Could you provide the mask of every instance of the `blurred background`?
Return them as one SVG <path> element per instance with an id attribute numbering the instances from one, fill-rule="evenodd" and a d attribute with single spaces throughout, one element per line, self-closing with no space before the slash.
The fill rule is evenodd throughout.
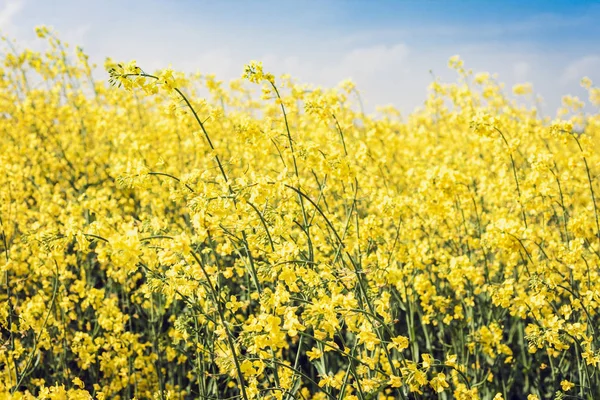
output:
<path id="1" fill-rule="evenodd" d="M 219 79 L 227 80 L 241 76 L 244 64 L 253 59 L 263 61 L 266 70 L 277 74 L 288 73 L 301 82 L 330 86 L 349 78 L 355 81 L 362 96 L 366 111 L 373 111 L 377 105 L 394 105 L 406 114 L 422 103 L 426 96 L 428 85 L 435 75 L 445 81 L 455 81 L 456 73 L 447 68 L 448 58 L 458 53 L 468 69 L 498 73 L 498 80 L 507 83 L 507 92 L 515 83 L 532 82 L 535 94 L 542 95 L 541 112 L 552 117 L 564 94 L 571 94 L 587 100 L 578 83 L 585 75 L 600 84 L 600 3 L 595 1 L 437 1 L 297 0 L 257 1 L 223 0 L 218 1 L 166 0 L 0 0 L 0 33 L 16 41 L 19 48 L 44 49 L 44 42 L 36 37 L 34 27 L 41 24 L 53 27 L 64 41 L 81 46 L 99 66 L 94 74 L 97 79 L 108 79 L 101 66 L 107 56 L 119 61 L 136 60 L 147 72 L 172 65 L 173 69 L 190 72 L 215 73 Z"/>

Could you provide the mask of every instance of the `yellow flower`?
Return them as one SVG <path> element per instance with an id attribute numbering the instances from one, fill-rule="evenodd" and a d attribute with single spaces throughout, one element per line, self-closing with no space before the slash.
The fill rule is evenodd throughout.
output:
<path id="1" fill-rule="evenodd" d="M 425 369 L 429 368 L 432 364 L 434 360 L 432 356 L 429 354 L 425 353 L 421 355 L 423 359 L 423 363 L 422 364 Z"/>
<path id="2" fill-rule="evenodd" d="M 72 379 L 72 381 L 74 385 L 82 389 L 85 387 L 84 383 L 80 378 L 76 377 Z"/>
<path id="3" fill-rule="evenodd" d="M 315 359 L 320 358 L 323 354 L 323 352 L 319 349 L 315 347 L 313 347 L 313 349 L 306 352 L 307 357 L 308 356 L 311 361 Z"/>
<path id="4" fill-rule="evenodd" d="M 403 385 L 402 378 L 398 376 L 392 375 L 390 376 L 389 385 L 390 385 L 395 388 L 398 388 L 402 386 Z"/>
<path id="5" fill-rule="evenodd" d="M 394 348 L 399 351 L 401 351 L 409 347 L 409 340 L 407 337 L 403 336 L 397 336 L 393 338 L 392 337 L 392 342 L 387 345 L 387 348 L 390 349 Z"/>
<path id="6" fill-rule="evenodd" d="M 571 382 L 566 380 L 562 380 L 560 383 L 561 387 L 563 391 L 568 391 L 574 387 L 575 385 L 575 384 Z"/>
<path id="7" fill-rule="evenodd" d="M 531 84 L 527 83 L 525 84 L 519 84 L 515 85 L 512 89 L 514 94 L 519 95 L 526 95 L 532 93 L 532 88 Z"/>
<path id="8" fill-rule="evenodd" d="M 244 69 L 243 78 L 247 79 L 253 83 L 260 83 L 264 80 L 274 84 L 274 78 L 271 74 L 263 72 L 263 66 L 262 62 L 255 61 L 251 61 L 250 63 L 246 65 Z"/>
<path id="9" fill-rule="evenodd" d="M 446 377 L 444 373 L 438 373 L 435 377 L 430 380 L 430 384 L 433 389 L 438 393 L 439 393 L 443 392 L 445 388 L 449 387 L 449 385 L 446 380 Z"/>
<path id="10" fill-rule="evenodd" d="M 463 67 L 463 61 L 461 60 L 459 55 L 455 55 L 451 57 L 450 58 L 448 62 L 448 66 L 453 69 L 459 69 Z"/>
<path id="11" fill-rule="evenodd" d="M 470 122 L 470 126 L 473 131 L 477 134 L 481 136 L 488 137 L 492 137 L 497 133 L 496 130 L 497 118 L 487 113 L 482 111 L 478 111 L 473 117 Z"/>
<path id="12" fill-rule="evenodd" d="M 587 77 L 582 78 L 580 83 L 583 88 L 589 89 L 591 88 L 593 83 L 591 79 L 590 78 L 586 76 Z"/>
<path id="13" fill-rule="evenodd" d="M 363 328 L 359 334 L 357 335 L 359 344 L 364 344 L 367 349 L 370 350 L 374 350 L 376 345 L 380 344 L 380 340 L 375 333 L 368 330 L 367 331 L 368 328 L 363 327 Z"/>
<path id="14" fill-rule="evenodd" d="M 35 29 L 36 35 L 40 38 L 45 38 L 49 33 L 49 31 L 47 27 L 45 26 L 36 26 Z"/>

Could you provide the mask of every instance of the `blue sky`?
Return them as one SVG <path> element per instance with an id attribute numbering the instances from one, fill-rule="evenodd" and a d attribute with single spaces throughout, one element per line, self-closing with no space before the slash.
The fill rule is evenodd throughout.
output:
<path id="1" fill-rule="evenodd" d="M 300 81 L 329 86 L 351 77 L 357 84 L 369 111 L 377 105 L 393 104 L 406 113 L 423 102 L 431 77 L 430 70 L 446 81 L 454 80 L 454 74 L 446 68 L 447 58 L 458 53 L 471 69 L 496 73 L 508 86 L 525 81 L 533 83 L 535 91 L 544 97 L 543 112 L 552 115 L 563 94 L 585 95 L 579 86 L 580 77 L 588 76 L 600 84 L 600 2 L 584 1 L 556 1 L 426 0 L 422 1 L 312 0 L 247 1 L 137 0 L 0 0 L 0 30 L 24 47 L 42 48 L 33 31 L 34 26 L 43 24 L 53 26 L 62 38 L 74 45 L 81 45 L 100 66 L 107 55 L 124 62 L 135 58 L 144 69 L 151 70 L 172 64 L 173 69 L 216 73 L 222 80 L 240 76 L 245 63 L 252 59 L 262 60 L 267 69 L 277 74 L 290 73 Z M 105 78 L 103 71 L 97 71 L 98 78 Z"/>

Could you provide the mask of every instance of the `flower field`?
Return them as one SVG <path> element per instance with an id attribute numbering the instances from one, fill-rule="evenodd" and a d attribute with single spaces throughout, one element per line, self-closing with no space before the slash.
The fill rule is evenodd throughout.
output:
<path id="1" fill-rule="evenodd" d="M 527 83 L 508 90 L 490 74 L 469 71 L 457 56 L 448 63 L 456 72 L 456 82 L 432 81 L 425 104 L 406 117 L 387 107 L 377 117 L 363 113 L 358 92 L 350 81 L 328 90 L 270 74 L 256 61 L 240 67 L 241 80 L 225 83 L 210 75 L 184 75 L 169 68 L 148 72 L 134 62 L 120 63 L 106 59 L 109 80 L 94 80 L 87 55 L 62 43 L 52 31 L 42 27 L 36 33 L 47 42 L 47 52 L 19 50 L 6 40 L 0 72 L 0 399 L 347 399 L 600 399 L 600 192 L 600 115 L 583 112 L 600 105 L 600 91 L 587 77 L 581 81 L 590 98 L 563 97 L 563 107 L 550 117 L 522 104 L 533 96 Z"/>

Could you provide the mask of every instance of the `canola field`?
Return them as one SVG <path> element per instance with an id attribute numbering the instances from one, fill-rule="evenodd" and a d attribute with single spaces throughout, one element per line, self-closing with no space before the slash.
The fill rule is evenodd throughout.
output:
<path id="1" fill-rule="evenodd" d="M 506 88 L 490 74 L 470 71 L 457 56 L 448 61 L 457 74 L 454 82 L 431 81 L 425 105 L 405 117 L 389 106 L 376 117 L 362 112 L 358 92 L 350 81 L 329 89 L 300 84 L 288 76 L 274 77 L 256 61 L 240 67 L 241 80 L 225 83 L 210 75 L 185 75 L 174 70 L 147 71 L 134 62 L 105 61 L 110 80 L 94 79 L 87 55 L 62 43 L 52 31 L 42 27 L 36 33 L 47 42 L 47 52 L 22 51 L 5 40 L 0 71 L 0 399 L 283 399 L 287 400 L 444 399 L 600 399 L 600 188 L 600 114 L 582 111 L 600 107 L 600 89 L 584 77 L 588 98 L 563 97 L 563 107 L 550 117 L 522 104 L 533 96 L 529 84 Z"/>

